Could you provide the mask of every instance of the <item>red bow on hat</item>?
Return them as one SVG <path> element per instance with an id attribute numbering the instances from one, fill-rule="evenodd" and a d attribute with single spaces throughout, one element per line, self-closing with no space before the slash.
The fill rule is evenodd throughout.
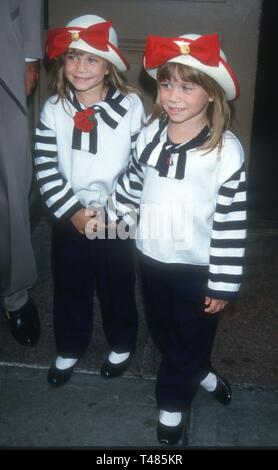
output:
<path id="1" fill-rule="evenodd" d="M 57 58 L 67 50 L 72 42 L 82 39 L 83 40 L 96 49 L 103 51 L 108 51 L 109 28 L 112 26 L 112 22 L 102 22 L 86 28 L 79 28 L 74 26 L 62 28 L 57 28 L 49 31 L 47 41 L 47 53 L 49 58 L 52 59 Z"/>
<path id="2" fill-rule="evenodd" d="M 167 38 L 149 35 L 147 38 L 145 57 L 145 67 L 148 69 L 156 68 L 162 65 L 168 61 L 182 55 L 188 55 L 198 60 L 204 64 L 210 66 L 218 66 L 220 59 L 220 48 L 219 39 L 217 34 L 213 34 L 211 35 L 205 35 L 200 37 L 195 40 L 186 39 L 181 37 Z"/>

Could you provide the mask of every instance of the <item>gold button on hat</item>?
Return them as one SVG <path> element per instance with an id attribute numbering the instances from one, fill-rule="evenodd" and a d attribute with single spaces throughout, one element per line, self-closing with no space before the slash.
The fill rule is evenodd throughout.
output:
<path id="1" fill-rule="evenodd" d="M 71 37 L 72 41 L 78 41 L 79 39 L 79 33 L 77 32 L 73 32 L 72 34 L 71 32 Z"/>
<path id="2" fill-rule="evenodd" d="M 180 50 L 182 54 L 187 55 L 190 53 L 190 46 L 187 44 L 184 43 L 180 45 Z"/>

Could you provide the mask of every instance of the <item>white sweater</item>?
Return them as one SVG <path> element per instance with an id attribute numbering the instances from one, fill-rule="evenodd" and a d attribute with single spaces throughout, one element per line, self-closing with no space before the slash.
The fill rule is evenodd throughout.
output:
<path id="1" fill-rule="evenodd" d="M 73 93 L 63 102 L 54 96 L 47 100 L 42 111 L 39 124 L 36 130 L 35 152 L 34 159 L 36 175 L 40 191 L 47 206 L 55 218 L 70 217 L 81 207 L 104 206 L 109 195 L 115 188 L 118 177 L 125 170 L 128 165 L 131 149 L 141 128 L 144 115 L 142 103 L 137 94 L 121 95 L 114 87 L 110 87 L 109 91 L 105 100 L 95 104 L 92 108 L 97 111 L 96 115 L 97 125 L 93 133 L 76 131 L 73 118 L 76 112 L 85 108 L 76 99 Z M 91 148 L 92 141 L 97 147 L 96 153 L 92 153 Z"/>
<path id="2" fill-rule="evenodd" d="M 208 295 L 214 298 L 233 298 L 240 287 L 246 232 L 246 203 L 244 157 L 242 148 L 237 138 L 229 131 L 225 132 L 223 148 L 219 157 L 216 149 L 204 155 L 205 152 L 195 148 L 188 150 L 181 160 L 185 158 L 184 176 L 180 179 L 176 178 L 178 154 L 173 153 L 167 176 L 160 176 L 156 167 L 160 152 L 167 139 L 167 128 L 158 133 L 159 124 L 157 120 L 141 131 L 127 172 L 121 176 L 108 211 L 111 220 L 115 220 L 118 215 L 122 215 L 126 222 L 131 224 L 131 210 L 126 205 L 132 204 L 141 211 L 136 237 L 137 248 L 145 255 L 164 263 L 180 263 L 192 265 L 209 266 Z M 142 164 L 142 155 L 149 143 L 152 149 L 146 163 Z"/>

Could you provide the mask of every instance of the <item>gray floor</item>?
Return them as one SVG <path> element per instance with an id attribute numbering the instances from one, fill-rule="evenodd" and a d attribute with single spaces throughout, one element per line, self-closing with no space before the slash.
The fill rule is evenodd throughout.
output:
<path id="1" fill-rule="evenodd" d="M 244 281 L 237 303 L 221 314 L 221 319 L 212 357 L 215 367 L 235 384 L 248 384 L 262 386 L 278 387 L 278 310 L 276 296 L 278 288 L 278 231 L 267 231 L 263 229 L 249 233 Z M 9 334 L 8 325 L 4 318 L 0 317 L 0 361 L 41 365 L 48 366 L 55 356 L 52 320 L 52 284 L 50 268 L 50 227 L 46 221 L 42 220 L 36 228 L 33 235 L 33 242 L 35 249 L 38 267 L 38 282 L 32 293 L 39 310 L 42 324 L 42 334 L 39 344 L 34 348 L 25 348 L 15 343 Z M 146 324 L 139 282 L 136 291 L 136 296 L 140 320 L 140 329 L 136 354 L 132 363 L 130 371 L 133 375 L 145 377 L 155 377 L 160 357 L 150 338 Z M 99 308 L 96 300 L 96 315 L 95 328 L 89 349 L 81 364 L 86 369 L 98 369 L 106 355 L 107 346 L 102 329 Z"/>
<path id="2" fill-rule="evenodd" d="M 126 376 L 112 380 L 105 380 L 99 374 L 77 371 L 67 385 L 54 389 L 46 383 L 46 373 L 45 369 L 9 366 L 0 366 L 0 411 L 1 417 L 0 446 L 10 448 L 14 447 L 51 448 L 61 447 L 66 448 L 74 447 L 107 448 L 120 447 L 127 448 L 159 448 L 156 438 L 156 423 L 157 413 L 153 395 L 154 387 L 154 380 Z M 194 401 L 190 416 L 186 416 L 189 433 L 189 446 L 193 448 L 198 447 L 269 447 L 278 445 L 278 390 L 233 386 L 233 402 L 225 408 L 205 392 L 201 390 Z M 180 443 L 175 448 L 181 449 L 185 447 Z"/>

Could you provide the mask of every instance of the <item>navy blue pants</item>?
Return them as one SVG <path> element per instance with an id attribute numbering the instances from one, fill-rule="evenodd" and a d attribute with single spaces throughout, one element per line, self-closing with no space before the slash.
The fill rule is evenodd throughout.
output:
<path id="1" fill-rule="evenodd" d="M 137 311 L 134 296 L 134 287 L 135 279 L 133 255 L 133 244 L 131 240 L 119 240 L 97 239 L 91 240 L 78 232 L 70 221 L 60 221 L 53 226 L 52 249 L 52 260 L 54 283 L 54 327 L 57 352 L 60 356 L 79 358 L 85 353 L 91 338 L 93 327 L 94 299 L 94 291 L 97 290 L 102 314 L 103 329 L 110 349 L 120 353 L 134 350 L 137 336 Z"/>
<path id="2" fill-rule="evenodd" d="M 186 410 L 190 405 L 198 389 L 200 382 L 209 372 L 210 364 L 210 356 L 217 327 L 218 315 L 204 314 L 205 291 L 208 277 L 208 268 L 178 264 L 167 264 L 159 262 L 141 254 L 139 255 L 143 287 L 146 301 L 150 332 L 162 355 L 162 360 L 159 368 L 156 385 L 156 400 L 159 408 L 170 412 Z"/>

